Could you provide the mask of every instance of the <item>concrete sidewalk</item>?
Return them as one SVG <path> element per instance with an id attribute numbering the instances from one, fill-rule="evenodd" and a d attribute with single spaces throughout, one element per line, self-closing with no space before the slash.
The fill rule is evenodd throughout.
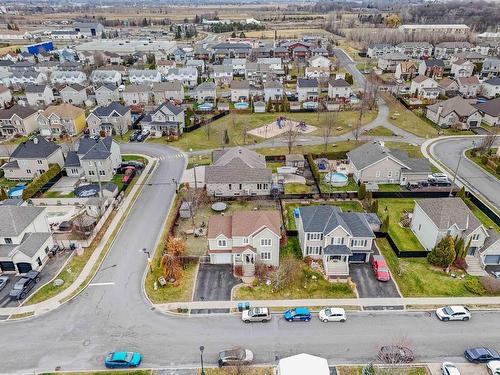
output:
<path id="1" fill-rule="evenodd" d="M 94 267 L 104 249 L 106 244 L 124 216 L 135 200 L 135 193 L 144 186 L 144 181 L 150 177 L 152 169 L 154 168 L 153 163 L 154 159 L 143 155 L 148 159 L 148 163 L 144 170 L 141 174 L 133 187 L 118 209 L 117 213 L 108 227 L 106 232 L 98 246 L 94 251 L 86 264 L 74 282 L 60 293 L 42 302 L 35 304 L 16 307 L 0 308 L 0 316 L 7 316 L 21 314 L 30 314 L 39 315 L 54 310 L 72 297 L 77 295 L 78 290 L 92 273 Z"/>

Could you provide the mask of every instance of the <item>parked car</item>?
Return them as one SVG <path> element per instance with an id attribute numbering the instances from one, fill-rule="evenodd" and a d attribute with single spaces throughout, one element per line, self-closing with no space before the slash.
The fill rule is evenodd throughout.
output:
<path id="1" fill-rule="evenodd" d="M 248 349 L 240 348 L 235 348 L 237 349 L 232 349 L 219 352 L 218 357 L 218 363 L 220 367 L 227 365 L 247 365 L 252 362 L 254 357 L 253 352 Z"/>
<path id="2" fill-rule="evenodd" d="M 104 363 L 107 368 L 123 368 L 138 367 L 141 362 L 142 358 L 140 353 L 136 352 L 127 352 L 121 351 L 119 352 L 112 352 L 107 354 L 104 360 Z"/>
<path id="3" fill-rule="evenodd" d="M 489 374 L 492 375 L 500 375 L 500 361 L 495 360 L 487 363 L 487 369 Z"/>
<path id="4" fill-rule="evenodd" d="M 466 321 L 470 320 L 471 316 L 470 310 L 464 306 L 445 306 L 436 310 L 436 316 L 442 321 L 448 321 L 453 320 Z"/>
<path id="5" fill-rule="evenodd" d="M 131 173 L 130 175 L 126 174 L 128 175 L 124 175 L 122 179 L 122 183 L 125 184 L 131 183 L 130 182 L 133 177 L 133 176 Z"/>
<path id="6" fill-rule="evenodd" d="M 271 314 L 268 308 L 262 307 L 260 308 L 253 308 L 249 310 L 244 310 L 242 313 L 242 319 L 245 323 L 256 322 L 267 322 L 271 320 Z"/>
<path id="7" fill-rule="evenodd" d="M 475 363 L 484 363 L 492 361 L 499 361 L 500 357 L 499 353 L 493 349 L 485 347 L 477 347 L 473 348 L 467 349 L 464 353 L 465 358 L 469 361 Z"/>
<path id="8" fill-rule="evenodd" d="M 329 308 L 321 309 L 318 315 L 319 319 L 324 322 L 345 322 L 347 318 L 345 311 L 343 308 L 339 308 L 331 307 Z"/>
<path id="9" fill-rule="evenodd" d="M 133 167 L 137 169 L 142 169 L 145 167 L 144 163 L 134 160 L 129 160 L 131 161 L 123 162 L 121 164 L 121 168 L 128 167 Z"/>
<path id="10" fill-rule="evenodd" d="M 297 320 L 302 321 L 310 321 L 311 317 L 310 309 L 306 308 L 293 308 L 295 309 L 290 309 L 284 312 L 283 316 L 284 316 L 285 320 L 289 321 L 289 322 Z"/>
<path id="11" fill-rule="evenodd" d="M 0 276 L 0 291 L 4 289 L 7 284 L 9 283 L 10 279 L 6 276 Z"/>
<path id="12" fill-rule="evenodd" d="M 429 174 L 428 179 L 429 181 L 433 181 L 439 183 L 445 183 L 449 182 L 447 175 L 443 173 L 434 173 L 430 175 Z"/>
<path id="13" fill-rule="evenodd" d="M 146 137 L 150 135 L 150 131 L 146 129 L 144 130 L 142 130 L 141 134 Z"/>
<path id="14" fill-rule="evenodd" d="M 139 134 L 133 133 L 134 134 L 130 135 L 129 140 L 131 142 L 135 142 L 138 135 Z"/>
<path id="15" fill-rule="evenodd" d="M 441 368 L 441 373 L 444 375 L 460 375 L 460 371 L 458 369 L 453 363 L 449 362 L 443 362 Z"/>
<path id="16" fill-rule="evenodd" d="M 397 364 L 398 363 L 411 363 L 414 359 L 414 355 L 412 351 L 408 348 L 400 345 L 390 345 L 381 347 L 378 356 L 381 361 L 385 363 Z"/>
<path id="17" fill-rule="evenodd" d="M 37 271 L 31 270 L 15 283 L 9 294 L 10 299 L 19 300 L 24 299 L 29 291 L 33 288 L 36 283 L 40 281 L 39 272 Z"/>
<path id="18" fill-rule="evenodd" d="M 390 273 L 388 269 L 387 265 L 383 256 L 379 255 L 373 255 L 371 258 L 371 264 L 374 271 L 375 276 L 378 281 L 389 281 L 390 279 Z"/>
<path id="19" fill-rule="evenodd" d="M 138 134 L 136 137 L 136 142 L 143 142 L 146 138 L 147 137 L 142 134 Z"/>

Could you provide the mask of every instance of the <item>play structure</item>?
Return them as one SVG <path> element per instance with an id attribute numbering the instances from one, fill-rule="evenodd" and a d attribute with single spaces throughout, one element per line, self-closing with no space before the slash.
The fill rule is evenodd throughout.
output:
<path id="1" fill-rule="evenodd" d="M 280 116 L 273 122 L 255 129 L 249 131 L 248 133 L 255 136 L 267 139 L 272 138 L 287 132 L 291 129 L 292 130 L 304 134 L 314 132 L 317 128 L 313 126 L 308 125 L 303 121 L 299 121 L 291 120 L 283 116 Z"/>

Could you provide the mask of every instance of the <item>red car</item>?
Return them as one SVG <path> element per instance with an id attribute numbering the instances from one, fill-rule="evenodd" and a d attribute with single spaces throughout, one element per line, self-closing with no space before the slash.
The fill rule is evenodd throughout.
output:
<path id="1" fill-rule="evenodd" d="M 390 274 L 387 265 L 383 256 L 379 255 L 373 255 L 371 259 L 371 263 L 375 274 L 376 279 L 379 281 L 389 281 L 390 279 Z"/>

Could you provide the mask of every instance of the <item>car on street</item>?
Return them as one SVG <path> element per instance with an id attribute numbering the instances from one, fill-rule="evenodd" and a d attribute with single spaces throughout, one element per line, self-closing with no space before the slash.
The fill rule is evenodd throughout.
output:
<path id="1" fill-rule="evenodd" d="M 441 368 L 441 373 L 444 375 L 461 375 L 459 370 L 458 369 L 453 363 L 449 362 L 443 362 Z"/>
<path id="2" fill-rule="evenodd" d="M 390 279 L 390 273 L 386 263 L 384 257 L 380 255 L 373 255 L 371 258 L 371 264 L 374 271 L 375 276 L 378 281 L 389 281 Z"/>
<path id="3" fill-rule="evenodd" d="M 436 316 L 442 321 L 450 321 L 454 320 L 463 321 L 467 321 L 471 319 L 471 314 L 468 308 L 464 306 L 447 306 L 436 309 Z"/>
<path id="4" fill-rule="evenodd" d="M 138 367 L 141 362 L 142 358 L 141 354 L 137 352 L 132 352 L 118 351 L 116 352 L 112 352 L 107 354 L 104 360 L 104 365 L 108 368 L 125 368 Z"/>
<path id="5" fill-rule="evenodd" d="M 32 270 L 28 272 L 15 283 L 9 294 L 9 297 L 14 300 L 20 300 L 25 298 L 27 294 L 35 285 L 40 279 L 38 271 Z"/>
<path id="6" fill-rule="evenodd" d="M 342 308 L 329 307 L 321 310 L 320 311 L 318 315 L 319 319 L 324 322 L 345 322 L 347 319 L 347 317 L 344 309 Z"/>
<path id="7" fill-rule="evenodd" d="M 252 363 L 254 356 L 252 351 L 248 349 L 242 348 L 237 348 L 233 349 L 225 350 L 218 353 L 218 363 L 219 367 L 227 365 L 247 365 Z"/>
<path id="8" fill-rule="evenodd" d="M 271 320 L 271 314 L 268 308 L 262 307 L 258 307 L 260 308 L 253 308 L 248 310 L 244 310 L 242 313 L 242 319 L 245 323 L 256 322 L 267 322 Z"/>
<path id="9" fill-rule="evenodd" d="M 309 309 L 307 308 L 293 308 L 295 309 L 290 309 L 285 311 L 283 315 L 284 319 L 290 322 L 295 321 L 306 321 L 306 322 L 311 320 L 311 314 Z"/>
<path id="10" fill-rule="evenodd" d="M 388 345 L 386 346 L 382 346 L 379 351 L 378 356 L 380 360 L 384 363 L 391 364 L 405 363 L 409 363 L 413 362 L 414 358 L 414 354 L 413 354 L 412 350 L 407 347 L 400 345 Z"/>
<path id="11" fill-rule="evenodd" d="M 465 350 L 464 355 L 466 359 L 470 362 L 477 363 L 486 363 L 492 361 L 500 361 L 500 354 L 495 350 L 490 348 L 484 347 L 476 347 Z"/>
<path id="12" fill-rule="evenodd" d="M 490 375 L 500 375 L 500 361 L 495 360 L 487 363 L 487 370 Z"/>
<path id="13" fill-rule="evenodd" d="M 9 283 L 10 279 L 6 276 L 0 276 L 0 291 L 4 289 L 7 284 Z"/>

